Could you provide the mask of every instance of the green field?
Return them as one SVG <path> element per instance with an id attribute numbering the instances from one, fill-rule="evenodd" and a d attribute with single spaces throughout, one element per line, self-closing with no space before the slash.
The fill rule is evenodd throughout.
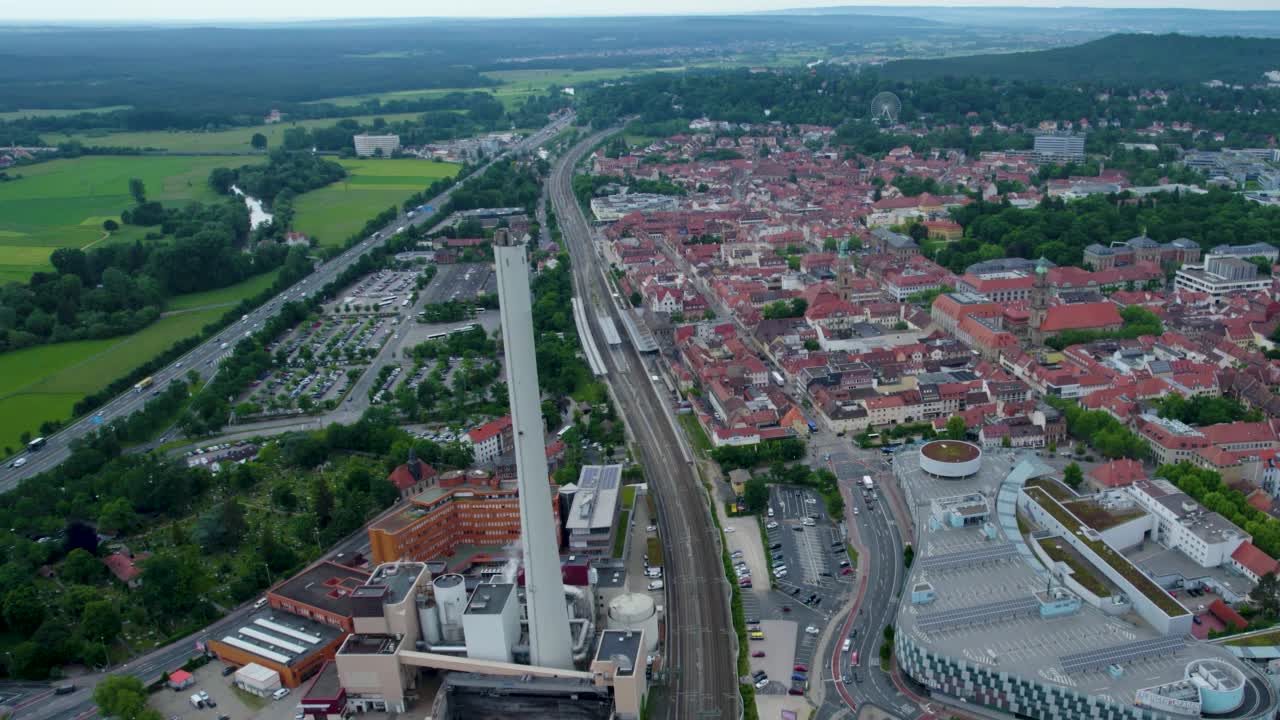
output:
<path id="1" fill-rule="evenodd" d="M 317 239 L 322 246 L 339 246 L 353 233 L 360 230 L 368 220 L 389 206 L 401 204 L 409 195 L 424 189 L 436 179 L 456 175 L 459 165 L 412 159 L 345 159 L 339 161 L 350 173 L 348 177 L 334 184 L 299 196 L 295 202 L 294 229 Z"/>
<path id="2" fill-rule="evenodd" d="M 212 168 L 227 164 L 227 158 L 161 157 L 116 157 L 94 156 L 46 162 L 20 168 L 21 179 L 0 184 L 0 282 L 25 282 L 32 272 L 49 268 L 48 257 L 58 247 L 84 247 L 101 239 L 104 233 L 101 227 L 103 220 L 118 217 L 119 212 L 134 203 L 128 192 L 128 179 L 137 177 L 145 182 L 148 198 L 165 202 L 189 200 L 213 200 L 216 196 L 206 183 Z"/>
<path id="3" fill-rule="evenodd" d="M 36 433 L 41 421 L 67 419 L 75 403 L 83 396 L 98 391 L 166 349 L 178 340 L 198 334 L 203 327 L 221 317 L 225 309 L 220 308 L 170 315 L 133 335 L 107 340 L 80 341 L 36 347 L 0 355 L 0 446 L 16 446 L 23 430 Z"/>
<path id="4" fill-rule="evenodd" d="M 490 92 L 509 109 L 517 105 L 529 96 L 543 93 L 549 85 L 568 87 L 584 83 L 650 73 L 678 71 L 685 68 L 671 68 L 605 68 L 581 71 L 556 69 L 528 69 L 486 72 L 482 73 L 486 77 L 499 81 L 500 85 L 482 88 L 458 88 L 407 90 L 336 97 L 315 101 L 344 106 L 356 105 L 375 98 L 382 102 L 437 97 L 456 92 Z"/>
<path id="5" fill-rule="evenodd" d="M 0 121 L 8 121 L 29 118 L 52 117 L 73 115 L 83 113 L 104 113 L 128 109 L 132 106 L 124 105 L 77 109 L 22 109 L 15 111 L 0 112 Z"/>
<path id="6" fill-rule="evenodd" d="M 220 289 L 175 296 L 170 299 L 166 307 L 166 312 L 174 312 L 215 307 L 220 307 L 224 312 L 227 306 L 234 305 L 271 287 L 279 273 L 278 269 L 248 279 L 236 284 Z"/>
<path id="7" fill-rule="evenodd" d="M 269 149 L 282 143 L 284 131 L 292 127 L 316 128 L 333 126 L 342 118 L 328 118 L 243 127 L 233 129 L 208 132 L 182 132 L 172 131 L 87 133 L 68 134 L 41 134 L 42 140 L 54 144 L 76 139 L 86 145 L 94 146 L 152 148 L 163 149 L 172 152 L 251 152 L 250 141 L 255 132 L 267 136 Z M 357 116 L 350 118 L 365 123 L 379 116 L 390 122 L 417 117 L 421 113 L 389 113 L 387 114 Z M 232 158 L 220 160 L 221 165 L 242 164 L 249 161 Z"/>

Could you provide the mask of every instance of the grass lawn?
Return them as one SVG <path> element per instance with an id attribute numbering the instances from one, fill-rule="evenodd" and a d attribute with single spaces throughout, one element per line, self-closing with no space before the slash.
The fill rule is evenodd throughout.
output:
<path id="1" fill-rule="evenodd" d="M 77 109 L 20 109 L 16 111 L 0 112 L 0 121 L 9 121 L 26 118 L 36 118 L 66 116 L 84 113 L 105 113 L 128 109 L 133 106 L 125 105 Z"/>
<path id="2" fill-rule="evenodd" d="M 621 496 L 623 508 L 630 511 L 633 507 L 637 488 L 635 485 L 627 485 L 622 488 Z"/>
<path id="3" fill-rule="evenodd" d="M 48 257 L 58 247 L 85 247 L 101 240 L 104 234 L 101 225 L 104 220 L 118 218 L 119 212 L 133 203 L 128 191 L 129 178 L 143 179 L 149 198 L 165 202 L 192 200 L 212 200 L 216 198 L 206 181 L 211 169 L 227 163 L 227 158 L 95 156 L 51 161 L 21 168 L 10 174 L 22 176 L 18 181 L 0 183 L 0 280 L 25 282 L 32 272 L 49 268 Z M 125 228 L 122 232 L 137 232 L 138 238 L 145 231 L 139 228 Z"/>
<path id="4" fill-rule="evenodd" d="M 323 188 L 305 193 L 296 199 L 294 225 L 297 230 L 317 239 L 323 246 L 339 246 L 351 235 L 361 229 L 368 220 L 391 205 L 398 206 L 410 195 L 427 187 L 436 179 L 456 175 L 460 165 L 413 159 L 345 159 L 339 161 L 350 173 L 347 178 Z"/>
<path id="5" fill-rule="evenodd" d="M 225 311 L 225 306 L 233 305 L 246 298 L 251 297 L 270 287 L 274 282 L 279 273 L 278 269 L 248 279 L 236 284 L 219 289 L 176 296 L 170 299 L 166 308 L 168 312 L 182 311 L 208 307 L 221 306 Z"/>
<path id="6" fill-rule="evenodd" d="M 23 430 L 35 432 L 44 420 L 64 420 L 70 417 L 72 407 L 81 397 L 101 389 L 169 347 L 176 341 L 197 334 L 203 326 L 220 318 L 225 308 L 175 314 L 161 319 L 135 334 L 114 339 L 81 341 L 30 348 L 0 355 L 0 445 L 16 445 Z"/>
<path id="7" fill-rule="evenodd" d="M 711 443 L 706 433 L 692 413 L 677 415 L 677 417 L 691 443 L 696 451 L 704 453 L 711 451 Z"/>
<path id="8" fill-rule="evenodd" d="M 52 144 L 75 140 L 91 146 L 159 148 L 175 152 L 251 152 L 250 141 L 254 133 L 261 133 L 268 138 L 268 148 L 277 147 L 283 140 L 284 131 L 292 127 L 331 127 L 343 118 L 326 118 L 243 127 L 209 132 L 191 132 L 169 131 L 87 133 L 67 134 L 41 134 L 42 139 Z M 364 123 L 381 116 L 389 122 L 417 117 L 420 113 L 393 113 L 387 114 L 359 116 L 351 118 Z M 218 159 L 215 165 L 233 166 L 251 161 L 232 157 Z"/>

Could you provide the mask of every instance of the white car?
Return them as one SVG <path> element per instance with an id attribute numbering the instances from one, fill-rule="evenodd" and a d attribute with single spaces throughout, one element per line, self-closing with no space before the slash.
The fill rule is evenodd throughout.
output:
<path id="1" fill-rule="evenodd" d="M 819 634 L 820 630 L 817 626 L 810 625 L 805 628 L 805 633 L 813 635 Z"/>
<path id="2" fill-rule="evenodd" d="M 647 588 L 649 591 L 653 591 L 662 590 L 664 586 L 664 581 L 660 580 L 656 580 L 648 583 Z"/>
<path id="3" fill-rule="evenodd" d="M 287 688 L 280 688 L 271 694 L 274 700 L 278 700 L 282 699 L 290 694 L 290 690 Z"/>
<path id="4" fill-rule="evenodd" d="M 755 689 L 762 689 L 768 685 L 769 681 L 767 677 L 755 682 Z"/>
<path id="5" fill-rule="evenodd" d="M 656 532 L 657 528 L 657 526 L 652 524 L 647 526 L 646 531 L 649 532 Z"/>
<path id="6" fill-rule="evenodd" d="M 17 459 L 11 463 L 12 467 L 19 468 L 23 466 L 27 463 L 27 458 L 23 457 Z"/>
<path id="7" fill-rule="evenodd" d="M 736 528 L 729 526 L 728 526 L 724 528 L 724 532 L 727 533 L 732 533 L 736 532 Z"/>
<path id="8" fill-rule="evenodd" d="M 779 527 L 779 523 L 775 521 L 770 521 L 766 526 L 766 528 L 771 530 Z"/>

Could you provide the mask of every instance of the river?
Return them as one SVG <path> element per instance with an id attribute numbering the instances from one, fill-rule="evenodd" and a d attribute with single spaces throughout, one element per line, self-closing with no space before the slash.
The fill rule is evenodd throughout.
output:
<path id="1" fill-rule="evenodd" d="M 264 209 L 261 201 L 257 199 L 247 195 L 237 187 L 233 185 L 230 189 L 237 195 L 242 196 L 250 212 L 250 219 L 251 229 L 256 229 L 261 225 L 270 221 L 273 219 L 273 215 Z"/>

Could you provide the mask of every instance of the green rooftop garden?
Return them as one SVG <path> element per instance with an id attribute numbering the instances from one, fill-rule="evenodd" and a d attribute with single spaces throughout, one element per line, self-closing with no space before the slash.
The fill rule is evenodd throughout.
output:
<path id="1" fill-rule="evenodd" d="M 1024 493 L 1057 520 L 1067 531 L 1072 533 L 1099 557 L 1169 616 L 1180 616 L 1189 613 L 1186 609 L 1152 581 L 1129 561 L 1100 540 L 1092 540 L 1082 533 L 1085 524 L 1041 487 L 1024 487 Z"/>

